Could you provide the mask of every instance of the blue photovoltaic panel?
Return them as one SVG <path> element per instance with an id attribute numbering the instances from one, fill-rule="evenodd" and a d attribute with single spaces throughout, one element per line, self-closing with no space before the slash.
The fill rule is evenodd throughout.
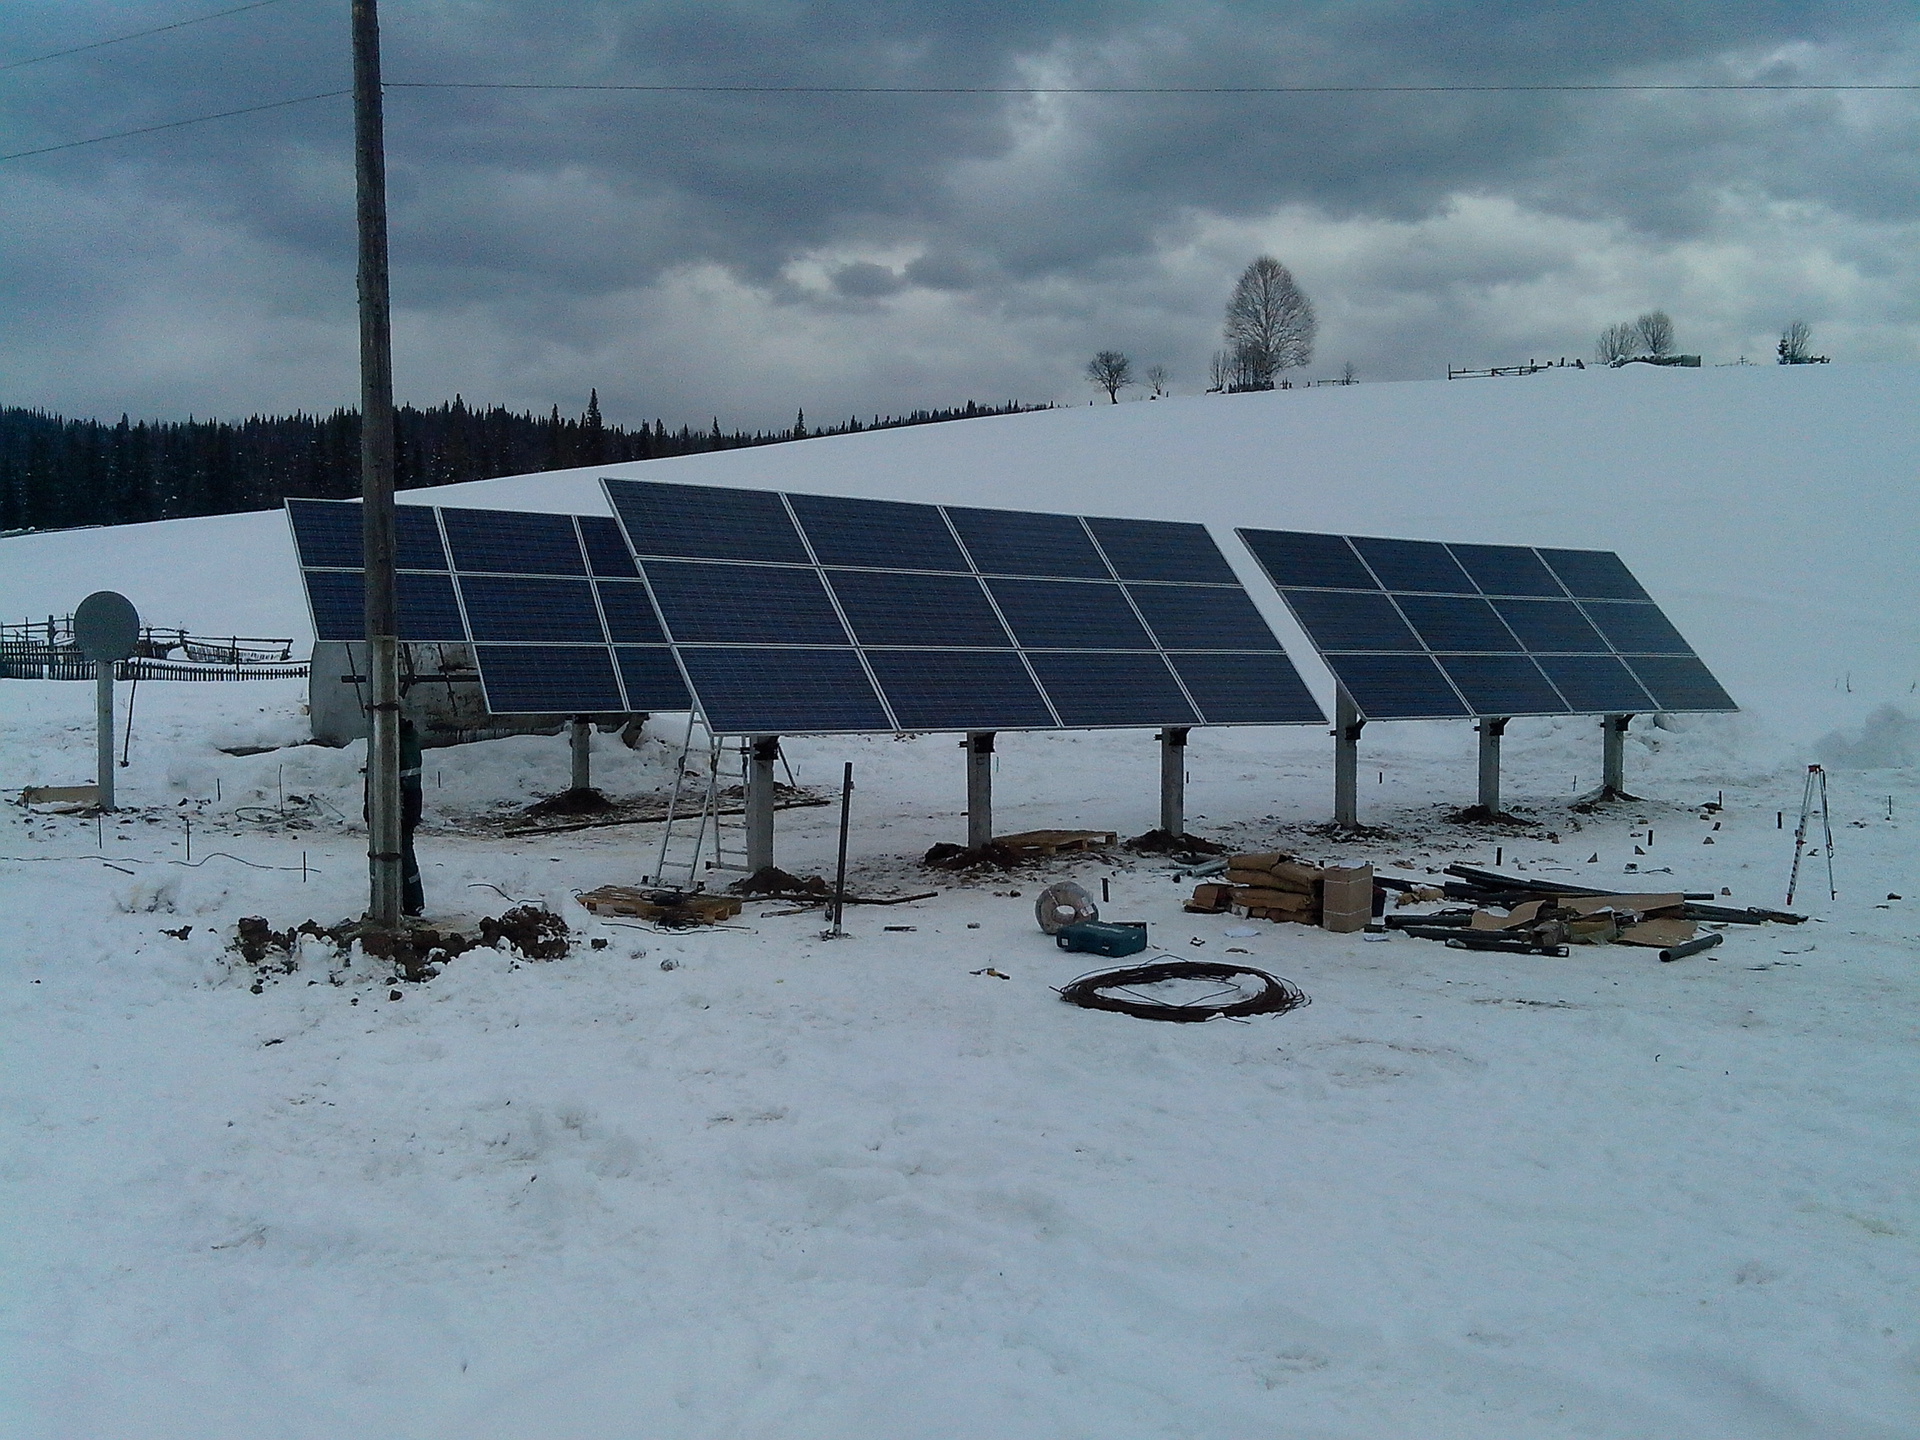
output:
<path id="1" fill-rule="evenodd" d="M 1636 714 L 1658 709 L 1623 661 L 1611 655 L 1543 655 L 1536 657 L 1541 669 L 1560 692 L 1575 713 Z"/>
<path id="2" fill-rule="evenodd" d="M 638 571 L 618 522 L 610 517 L 582 516 L 577 517 L 592 574 L 597 577 L 618 578 L 633 578 L 638 576 Z"/>
<path id="3" fill-rule="evenodd" d="M 606 479 L 602 482 L 636 556 L 808 564 L 810 559 L 778 493 L 627 480 Z"/>
<path id="4" fill-rule="evenodd" d="M 1119 585 L 1110 583 L 1040 580 L 989 579 L 987 585 L 1020 646 L 1031 649 L 1077 649 L 1151 650 L 1155 647 Z"/>
<path id="5" fill-rule="evenodd" d="M 1012 648 L 1013 643 L 981 588 L 981 581 L 970 575 L 831 570 L 826 575 L 857 641 L 864 646 L 961 647 Z"/>
<path id="6" fill-rule="evenodd" d="M 1208 654 L 1182 653 L 1168 657 L 1207 723 L 1216 725 L 1278 723 L 1324 723 L 1326 716 L 1285 654 Z"/>
<path id="7" fill-rule="evenodd" d="M 1688 655 L 1692 653 L 1690 648 L 1656 605 L 1649 603 L 1587 601 L 1582 608 L 1615 650 L 1623 654 Z"/>
<path id="8" fill-rule="evenodd" d="M 910 730 L 982 730 L 1052 728 L 1057 723 L 1018 654 L 1011 651 L 955 651 L 873 650 L 866 657 L 899 725 Z"/>
<path id="9" fill-rule="evenodd" d="M 1567 713 L 1570 707 L 1547 680 L 1531 657 L 1517 654 L 1505 655 L 1480 654 L 1476 655 L 1441 655 L 1438 660 L 1475 715 L 1496 716 Z"/>
<path id="10" fill-rule="evenodd" d="M 286 502 L 301 565 L 312 568 L 362 568 L 363 513 L 358 502 L 291 499 Z M 395 506 L 395 564 L 398 569 L 442 571 L 449 569 L 432 507 L 399 505 Z"/>
<path id="11" fill-rule="evenodd" d="M 1404 594 L 1393 597 L 1428 649 L 1435 651 L 1498 652 L 1518 652 L 1523 648 L 1489 603 L 1481 598 Z"/>
<path id="12" fill-rule="evenodd" d="M 644 567 L 673 642 L 679 643 L 846 645 L 849 641 L 817 569 L 759 565 L 651 561 Z"/>
<path id="13" fill-rule="evenodd" d="M 1469 713 L 1433 658 L 1426 655 L 1338 654 L 1325 656 L 1328 666 L 1364 716 L 1375 718 L 1457 718 Z"/>
<path id="14" fill-rule="evenodd" d="M 1063 724 L 1071 728 L 1104 728 L 1160 725 L 1193 725 L 1201 722 L 1168 667 L 1166 659 L 1158 654 L 1036 652 L 1028 657 Z"/>
<path id="15" fill-rule="evenodd" d="M 1443 674 L 1476 715 L 1571 713 L 1632 714 L 1654 709 L 1726 709 L 1733 704 L 1618 557 L 1610 552 L 1395 540 L 1244 530 L 1240 532 L 1320 653 L 1341 678 L 1351 672 L 1373 699 L 1348 691 L 1368 719 L 1415 718 L 1451 711 L 1439 683 Z M 1343 557 L 1343 546 L 1364 557 L 1379 583 L 1358 579 Z M 1406 651 L 1423 651 L 1440 666 L 1383 663 Z"/>
<path id="16" fill-rule="evenodd" d="M 398 638 L 409 642 L 462 642 L 467 638 L 448 575 L 401 572 L 396 575 L 395 601 Z M 326 641 L 359 641 L 364 639 L 364 575 L 363 571 L 311 570 L 303 572 L 315 623 L 315 639 Z"/>
<path id="17" fill-rule="evenodd" d="M 1212 583 L 1238 585 L 1238 579 L 1203 525 L 1195 523 L 1089 518 L 1087 522 L 1116 575 L 1123 580 L 1183 582 L 1191 584 Z"/>
<path id="18" fill-rule="evenodd" d="M 522 645 L 475 645 L 473 649 L 488 710 L 497 714 L 558 713 L 621 713 L 627 710 L 607 648 L 603 646 Z"/>
<path id="19" fill-rule="evenodd" d="M 931 505 L 794 494 L 787 497 L 820 564 L 827 566 L 862 567 L 890 570 L 968 572 L 970 568 L 939 509 Z"/>
<path id="20" fill-rule="evenodd" d="M 1609 552 L 1540 548 L 1538 552 L 1571 595 L 1580 599 L 1650 600 L 1649 596 L 1616 554 Z"/>
<path id="21" fill-rule="evenodd" d="M 626 693 L 628 710 L 642 712 L 683 712 L 692 709 L 692 700 L 671 650 L 665 646 L 644 647 L 616 645 L 613 651 Z"/>
<path id="22" fill-rule="evenodd" d="M 1486 595 L 1562 597 L 1566 592 L 1532 549 L 1516 546 L 1454 543 L 1447 547 Z"/>
<path id="23" fill-rule="evenodd" d="M 720 735 L 890 732 L 895 728 L 879 701 L 854 649 L 755 648 L 694 646 L 681 648 L 679 653 L 709 729 Z"/>
<path id="24" fill-rule="evenodd" d="M 1418 636 L 1410 629 L 1389 597 L 1379 592 L 1363 593 L 1281 590 L 1309 638 L 1322 653 L 1349 651 L 1417 651 L 1422 648 Z"/>
<path id="25" fill-rule="evenodd" d="M 1239 588 L 1161 584 L 1141 584 L 1125 587 L 1162 648 L 1171 650 L 1277 651 L 1282 647 L 1246 593 Z"/>
<path id="26" fill-rule="evenodd" d="M 959 534 L 978 572 L 985 575 L 1109 578 L 1109 570 L 1077 517 L 1040 513 L 947 507 L 946 512 Z"/>
<path id="27" fill-rule="evenodd" d="M 1498 599 L 1490 602 L 1527 651 L 1533 653 L 1606 654 L 1610 648 L 1574 602 L 1563 600 Z"/>
<path id="28" fill-rule="evenodd" d="M 477 642 L 543 642 L 605 645 L 606 639 L 588 581 L 526 576 L 461 575 L 459 581 L 472 639 Z"/>
<path id="29" fill-rule="evenodd" d="M 1236 531 L 1277 586 L 1353 590 L 1379 589 L 1378 585 L 1344 537 L 1300 532 L 1269 531 L 1241 528 Z"/>
<path id="30" fill-rule="evenodd" d="M 464 573 L 493 573 L 561 576 L 584 576 L 587 570 L 572 516 L 561 515 L 447 508 L 441 512 L 456 571 Z"/>
<path id="31" fill-rule="evenodd" d="M 1734 710 L 1738 708 L 1701 661 L 1691 656 L 1630 656 L 1626 661 L 1662 711 L 1707 711 Z"/>
<path id="32" fill-rule="evenodd" d="M 1373 572 L 1382 587 L 1389 591 L 1462 595 L 1476 594 L 1476 587 L 1445 546 L 1438 542 L 1354 537 L 1352 543 Z"/>
<path id="33" fill-rule="evenodd" d="M 615 644 L 664 644 L 666 639 L 644 584 L 636 581 L 601 581 L 596 586 L 609 638 Z"/>

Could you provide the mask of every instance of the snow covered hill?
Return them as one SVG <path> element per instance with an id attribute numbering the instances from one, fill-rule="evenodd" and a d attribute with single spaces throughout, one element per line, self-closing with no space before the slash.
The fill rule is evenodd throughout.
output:
<path id="1" fill-rule="evenodd" d="M 665 479 L 1172 518 L 1243 524 L 1618 548 L 1749 711 L 1634 730 L 1628 778 L 1646 800 L 1585 814 L 1571 804 L 1598 776 L 1592 719 L 1516 721 L 1506 750 L 1507 795 L 1533 822 L 1493 835 L 1447 818 L 1473 795 L 1473 736 L 1467 723 L 1369 726 L 1361 802 L 1372 837 L 1329 838 L 1330 743 L 1320 726 L 1194 732 L 1191 824 L 1230 843 L 1429 877 L 1459 859 L 1595 884 L 1714 891 L 1736 905 L 1781 903 L 1807 761 L 1832 760 L 1834 846 L 1802 875 L 1803 926 L 1731 926 L 1720 948 L 1673 964 L 1615 945 L 1549 960 L 1184 913 L 1190 883 L 1150 857 L 1085 855 L 1016 875 L 927 872 L 916 857 L 964 833 L 962 766 L 951 736 L 789 740 L 797 780 L 824 789 L 855 762 L 854 886 L 940 892 L 911 905 L 850 911 L 851 939 L 822 940 L 818 913 L 751 904 L 735 926 L 672 935 L 588 915 L 577 893 L 651 868 L 655 826 L 507 838 L 500 815 L 566 783 L 565 741 L 524 735 L 430 753 L 420 849 L 432 917 L 453 924 L 527 900 L 563 913 L 579 944 L 550 964 L 477 949 L 422 985 L 309 944 L 288 973 L 257 973 L 229 948 L 239 917 L 336 922 L 365 904 L 358 751 L 305 746 L 299 682 L 141 685 L 116 817 L 0 813 L 0 1435 L 28 1440 L 1246 1440 L 1673 1440 L 1903 1440 L 1919 1433 L 1920 1039 L 1920 699 L 1915 699 L 1920 370 L 1828 367 L 1565 374 L 1100 406 L 615 468 Z M 307 621 L 279 513 L 0 540 L 0 615 L 63 612 L 93 588 L 123 588 L 152 620 L 210 631 L 304 635 Z M 1312 1006 L 1245 1024 L 1163 1025 L 1064 1006 L 1053 990 L 1084 968 L 1033 925 L 1037 885 L 1070 876 L 1176 956 L 1241 957 L 1303 986 Z M 1144 830 L 1155 821 L 1156 747 L 1139 732 L 1004 736 L 995 787 L 1001 826 Z M 0 680 L 0 784 L 77 782 L 92 774 L 90 686 Z M 597 470 L 478 483 L 408 498 L 597 512 Z M 659 791 L 679 759 L 668 734 L 596 738 L 595 779 L 620 797 Z M 833 863 L 833 812 L 781 811 L 779 860 L 803 874 Z"/>

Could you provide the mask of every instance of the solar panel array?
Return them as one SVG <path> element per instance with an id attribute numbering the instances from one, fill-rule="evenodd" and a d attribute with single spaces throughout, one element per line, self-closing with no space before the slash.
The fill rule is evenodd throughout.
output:
<path id="1" fill-rule="evenodd" d="M 404 641 L 469 644 L 492 713 L 619 713 L 687 710 L 691 700 L 619 527 L 610 518 L 410 506 L 396 506 L 396 600 L 398 637 Z M 361 506 L 356 502 L 289 500 L 287 504 L 318 640 L 364 640 Z"/>
<path id="2" fill-rule="evenodd" d="M 1735 704 L 1618 557 L 1611 552 L 1340 536 L 1243 528 L 1238 531 L 1363 717 L 1378 719 L 1734 710 Z"/>
<path id="3" fill-rule="evenodd" d="M 716 733 L 810 733 L 1324 723 L 1325 716 L 1203 526 L 611 480 L 602 481 L 702 713 Z"/>

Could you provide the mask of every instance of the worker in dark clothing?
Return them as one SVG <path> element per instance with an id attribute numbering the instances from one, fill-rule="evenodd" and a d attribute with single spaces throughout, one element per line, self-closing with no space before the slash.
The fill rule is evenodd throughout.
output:
<path id="1" fill-rule="evenodd" d="M 424 898 L 421 874 L 414 846 L 414 834 L 423 812 L 422 749 L 417 729 L 411 721 L 403 717 L 400 724 L 400 781 L 402 796 L 402 842 L 403 912 L 409 916 L 421 916 L 424 911 Z"/>
<path id="2" fill-rule="evenodd" d="M 403 887 L 402 910 L 407 916 L 421 916 L 424 912 L 424 896 L 421 875 L 414 846 L 414 834 L 423 812 L 422 763 L 422 748 L 417 730 L 412 721 L 402 716 L 399 729 L 400 750 L 401 824 L 401 846 Z M 370 805 L 363 800 L 363 818 L 370 820 Z M 366 784 L 370 789 L 372 773 L 368 770 Z"/>

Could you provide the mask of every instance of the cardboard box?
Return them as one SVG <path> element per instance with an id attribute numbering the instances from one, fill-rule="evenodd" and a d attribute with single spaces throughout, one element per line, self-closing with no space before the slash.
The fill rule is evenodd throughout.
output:
<path id="1" fill-rule="evenodd" d="M 1338 933 L 1351 933 L 1364 930 L 1371 919 L 1373 895 L 1373 868 L 1370 863 L 1356 867 L 1328 867 L 1322 871 L 1322 927 Z"/>

